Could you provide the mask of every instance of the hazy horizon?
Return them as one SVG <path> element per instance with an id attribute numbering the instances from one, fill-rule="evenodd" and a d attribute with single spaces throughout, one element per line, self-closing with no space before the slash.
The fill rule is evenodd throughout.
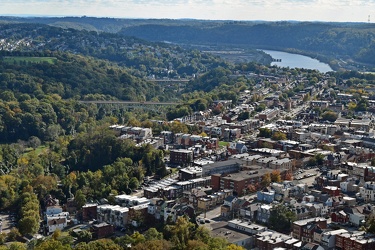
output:
<path id="1" fill-rule="evenodd" d="M 212 20 L 231 20 L 254 21 L 311 21 L 334 22 L 368 22 L 368 18 L 372 16 L 375 21 L 375 0 L 231 0 L 129 0 L 80 0 L 76 1 L 70 0 L 2 0 L 0 14 L 4 16 L 18 16 L 22 17 L 43 16 L 49 17 L 80 16 L 103 17 L 123 18 L 168 19 L 189 19 Z"/>

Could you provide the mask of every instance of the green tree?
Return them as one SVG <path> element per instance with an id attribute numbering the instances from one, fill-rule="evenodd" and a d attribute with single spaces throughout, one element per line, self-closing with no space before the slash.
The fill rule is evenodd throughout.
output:
<path id="1" fill-rule="evenodd" d="M 80 231 L 77 235 L 77 237 L 78 241 L 82 242 L 86 242 L 87 243 L 92 240 L 92 233 L 90 231 L 86 230 L 84 230 Z"/>
<path id="2" fill-rule="evenodd" d="M 8 248 L 10 250 L 26 250 L 27 248 L 26 244 L 19 242 L 14 242 L 10 244 Z"/>
<path id="3" fill-rule="evenodd" d="M 285 140 L 287 139 L 286 134 L 279 131 L 277 131 L 273 133 L 272 138 L 274 140 Z"/>
<path id="4" fill-rule="evenodd" d="M 37 250 L 66 250 L 73 249 L 69 246 L 71 245 L 63 245 L 60 241 L 56 240 L 55 240 L 51 238 L 44 241 L 37 245 L 34 249 Z"/>
<path id="5" fill-rule="evenodd" d="M 291 230 L 292 223 L 296 220 L 296 215 L 283 204 L 278 204 L 272 208 L 270 214 L 269 222 L 268 224 L 270 228 L 276 231 L 289 234 Z"/>
<path id="6" fill-rule="evenodd" d="M 100 250 L 104 249 L 109 250 L 122 250 L 122 248 L 113 241 L 109 239 L 99 239 L 101 240 L 92 241 L 87 244 L 86 247 L 82 248 L 78 247 L 75 249 L 80 250 Z"/>
<path id="7" fill-rule="evenodd" d="M 154 228 L 149 228 L 144 234 L 144 236 L 146 240 L 146 241 L 157 240 L 161 240 L 163 238 L 163 234 L 160 232 L 159 232 Z"/>
<path id="8" fill-rule="evenodd" d="M 322 119 L 325 120 L 332 122 L 336 121 L 337 117 L 338 117 L 336 113 L 332 111 L 327 111 L 322 114 Z"/>
<path id="9" fill-rule="evenodd" d="M 259 132 L 257 136 L 260 137 L 270 138 L 272 135 L 272 130 L 267 128 L 259 128 Z"/>
<path id="10" fill-rule="evenodd" d="M 171 131 L 174 133 L 188 133 L 188 129 L 186 125 L 183 123 L 176 121 L 174 121 L 171 125 Z"/>
<path id="11" fill-rule="evenodd" d="M 76 202 L 78 210 L 79 209 L 83 207 L 86 203 L 87 202 L 86 197 L 83 193 L 82 190 L 77 190 L 75 195 L 74 198 L 75 202 Z"/>
<path id="12" fill-rule="evenodd" d="M 28 216 L 21 218 L 18 224 L 19 229 L 21 234 L 23 235 L 30 234 L 34 234 L 38 232 L 39 228 L 39 220 L 33 216 Z"/>
<path id="13" fill-rule="evenodd" d="M 194 224 L 184 217 L 178 217 L 176 223 L 173 225 L 169 225 L 165 226 L 165 235 L 168 240 L 178 249 L 187 249 L 188 241 L 192 236 L 194 227 Z"/>
<path id="14" fill-rule="evenodd" d="M 136 177 L 132 177 L 129 182 L 129 187 L 130 189 L 134 189 L 138 188 L 139 184 L 139 182 L 137 178 Z"/>
<path id="15" fill-rule="evenodd" d="M 16 228 L 12 228 L 8 234 L 7 233 L 7 237 L 6 241 L 15 241 L 17 237 L 21 236 L 21 235 L 18 229 Z"/>
<path id="16" fill-rule="evenodd" d="M 169 241 L 163 240 L 151 240 L 136 245 L 131 248 L 133 250 L 168 250 L 172 249 L 172 245 Z"/>
<path id="17" fill-rule="evenodd" d="M 235 244 L 231 244 L 227 246 L 226 250 L 244 250 L 244 248 Z"/>

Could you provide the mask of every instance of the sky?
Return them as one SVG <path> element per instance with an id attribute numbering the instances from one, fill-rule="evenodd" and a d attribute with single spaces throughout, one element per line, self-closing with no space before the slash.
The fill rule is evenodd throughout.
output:
<path id="1" fill-rule="evenodd" d="M 131 18 L 156 18 L 160 19 L 164 18 L 175 19 L 186 18 L 210 20 L 254 20 L 277 21 L 289 20 L 304 21 L 326 21 L 349 22 L 367 22 L 370 15 L 370 22 L 375 22 L 375 0 L 0 0 L 0 15 L 56 16 L 81 16 Z"/>

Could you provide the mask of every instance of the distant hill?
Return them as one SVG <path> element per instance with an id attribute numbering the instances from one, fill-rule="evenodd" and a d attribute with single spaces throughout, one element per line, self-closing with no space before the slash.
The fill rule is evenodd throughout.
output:
<path id="1" fill-rule="evenodd" d="M 185 19 L 174 20 L 170 19 L 129 19 L 84 17 L 31 17 L 27 18 L 15 17 L 0 17 L 0 22 L 38 23 L 61 27 L 67 29 L 74 29 L 101 32 L 119 33 L 128 36 L 132 36 L 151 41 L 166 42 L 188 45 L 226 46 L 230 48 L 241 46 L 248 48 L 259 48 L 289 51 L 312 56 L 329 63 L 333 66 L 342 59 L 375 66 L 375 24 L 361 23 L 338 23 L 316 22 L 286 22 L 236 21 L 216 21 Z"/>
<path id="2" fill-rule="evenodd" d="M 70 28 L 64 29 L 48 25 L 33 23 L 6 23 L 0 25 L 0 37 L 4 40 L 0 41 L 0 50 L 9 51 L 34 52 L 52 51 L 67 52 L 108 60 L 113 62 L 123 67 L 131 68 L 134 75 L 141 77 L 161 78 L 165 77 L 174 78 L 192 76 L 198 74 L 203 73 L 212 68 L 227 65 L 224 61 L 217 56 L 207 53 L 203 53 L 196 50 L 186 50 L 175 44 L 157 43 L 149 42 L 138 38 L 126 36 L 119 34 L 81 30 L 83 27 L 87 27 L 90 25 L 77 25 L 76 29 Z M 71 23 L 58 23 L 65 26 L 71 25 Z"/>
<path id="3" fill-rule="evenodd" d="M 355 60 L 364 63 L 375 65 L 375 24 L 353 23 L 316 23 L 312 22 L 294 23 L 287 22 L 265 23 L 256 24 L 254 23 L 234 23 L 219 23 L 215 26 L 211 26 L 173 25 L 148 24 L 144 25 L 125 27 L 120 33 L 126 35 L 138 37 L 150 41 L 167 41 L 177 43 L 185 43 L 227 45 L 246 46 L 256 48 L 264 48 L 284 50 L 293 50 L 297 52 L 316 56 L 327 61 L 338 56 Z"/>

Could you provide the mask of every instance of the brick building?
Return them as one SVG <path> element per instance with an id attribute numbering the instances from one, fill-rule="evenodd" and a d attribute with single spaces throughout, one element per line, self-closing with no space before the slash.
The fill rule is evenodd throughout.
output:
<path id="1" fill-rule="evenodd" d="M 82 219 L 83 221 L 87 221 L 95 219 L 97 219 L 97 206 L 98 204 L 94 203 L 96 204 L 85 204 L 82 208 Z"/>
<path id="2" fill-rule="evenodd" d="M 214 191 L 222 189 L 233 189 L 236 195 L 242 195 L 247 188 L 250 184 L 254 185 L 261 182 L 262 178 L 265 173 L 271 173 L 273 169 L 265 169 L 259 168 L 261 169 L 249 170 L 245 170 L 234 173 L 223 175 L 219 174 L 215 174 L 211 176 L 211 185 Z M 287 171 L 283 171 L 280 175 L 284 175 Z"/>
<path id="3" fill-rule="evenodd" d="M 171 150 L 170 153 L 170 163 L 173 164 L 190 164 L 193 160 L 193 153 L 191 150 L 179 149 L 177 150 Z"/>
<path id="4" fill-rule="evenodd" d="M 91 229 L 93 236 L 93 238 L 99 239 L 108 237 L 114 233 L 114 228 L 112 225 L 105 223 L 101 223 L 99 224 L 94 224 Z"/>
<path id="5" fill-rule="evenodd" d="M 293 222 L 293 230 L 292 234 L 294 238 L 307 242 L 312 242 L 314 234 L 314 232 L 318 229 L 326 229 L 327 227 L 327 220 L 324 218 L 318 217 L 316 218 L 306 219 Z"/>
<path id="6" fill-rule="evenodd" d="M 336 249 L 343 250 L 366 250 L 375 249 L 375 236 L 371 234 L 366 234 L 366 232 L 362 231 L 357 231 L 353 232 L 348 232 L 336 235 Z"/>

